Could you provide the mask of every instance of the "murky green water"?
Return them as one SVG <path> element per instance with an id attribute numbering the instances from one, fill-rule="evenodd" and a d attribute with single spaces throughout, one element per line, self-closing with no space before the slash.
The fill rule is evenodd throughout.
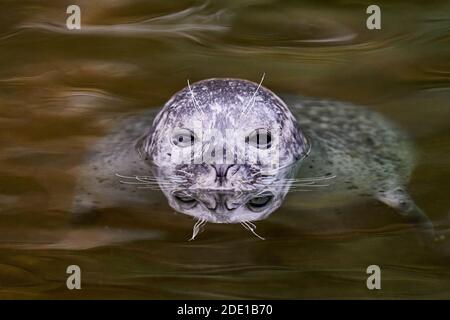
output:
<path id="1" fill-rule="evenodd" d="M 335 1 L 319 4 L 315 1 L 211 1 L 206 4 L 193 1 L 143 1 L 124 0 L 76 1 L 82 11 L 82 31 L 69 31 L 65 28 L 66 8 L 72 1 L 3 1 L 0 7 L 0 298 L 450 298 L 450 242 L 448 233 L 450 204 L 450 4 L 443 1 L 379 1 L 382 11 L 382 31 L 368 31 L 365 26 L 367 1 Z M 238 225 L 211 225 L 193 242 L 188 242 L 193 222 L 189 217 L 174 214 L 162 197 L 158 206 L 142 210 L 119 208 L 105 210 L 83 224 L 73 224 L 69 210 L 78 167 L 89 145 L 102 136 L 118 117 L 161 105 L 189 79 L 193 81 L 213 77 L 238 77 L 257 81 L 266 72 L 265 86 L 273 90 L 343 100 L 366 105 L 399 123 L 414 136 L 420 158 L 409 187 L 413 196 L 448 239 L 435 250 L 420 247 L 413 229 L 391 209 L 375 202 L 331 210 L 299 209 L 304 194 L 292 193 L 282 208 L 258 225 L 258 231 L 268 239 L 260 242 Z M 366 287 L 366 266 L 378 264 L 382 270 L 382 291 L 369 291 Z M 66 287 L 66 267 L 74 263 L 82 268 L 82 290 L 69 291 Z"/>

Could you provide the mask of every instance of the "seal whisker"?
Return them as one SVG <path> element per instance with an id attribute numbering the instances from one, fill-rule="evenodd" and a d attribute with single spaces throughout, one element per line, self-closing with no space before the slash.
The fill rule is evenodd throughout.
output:
<path id="1" fill-rule="evenodd" d="M 263 82 L 265 77 L 265 73 L 263 73 L 262 77 L 259 83 L 257 88 L 250 99 L 244 107 L 243 111 L 241 114 L 241 115 L 245 115 L 249 109 L 250 110 L 253 107 L 255 98 Z M 249 107 L 250 103 L 252 104 L 250 108 Z"/>
<path id="2" fill-rule="evenodd" d="M 149 185 L 170 184 L 174 184 L 173 182 L 169 181 L 127 181 L 119 180 L 119 182 L 123 184 L 134 185 Z"/>
<path id="3" fill-rule="evenodd" d="M 178 169 L 175 171 L 180 172 L 191 176 L 195 175 L 193 173 L 185 171 L 185 170 Z"/>
<path id="4" fill-rule="evenodd" d="M 159 184 L 156 182 L 147 182 L 127 181 L 119 180 L 119 183 L 123 184 L 136 185 L 138 186 L 143 185 L 155 185 L 155 186 Z"/>
<path id="5" fill-rule="evenodd" d="M 164 176 L 156 178 L 157 177 L 149 176 L 134 176 L 136 177 L 143 180 L 151 180 L 160 181 L 161 179 L 165 180 L 163 179 L 168 180 L 165 178 L 176 179 L 183 179 L 182 177 L 175 175 L 171 175 L 169 176 Z"/>
<path id="6" fill-rule="evenodd" d="M 191 94 L 191 96 L 194 106 L 197 110 L 198 111 L 203 115 L 201 116 L 205 116 L 205 115 L 203 111 L 199 106 L 195 97 L 192 89 L 190 83 L 189 79 L 187 79 L 188 88 Z"/>
<path id="7" fill-rule="evenodd" d="M 137 189 L 144 189 L 151 190 L 160 191 L 164 191 L 159 187 L 137 187 Z M 174 187 L 172 188 L 165 188 L 169 191 L 177 189 Z"/>
<path id="8" fill-rule="evenodd" d="M 137 179 L 137 181 L 145 183 L 175 183 L 173 182 L 180 183 L 188 181 L 186 180 L 170 178 L 168 179 L 161 179 L 149 180 Z"/>
<path id="9" fill-rule="evenodd" d="M 261 175 L 263 174 L 259 171 L 256 172 L 250 175 L 252 176 L 252 177 L 256 175 Z M 275 175 L 270 175 L 270 177 L 273 177 Z"/>
<path id="10" fill-rule="evenodd" d="M 129 185 L 147 185 L 147 183 L 136 182 L 122 181 L 120 179 L 119 183 Z"/>
<path id="11" fill-rule="evenodd" d="M 140 182 L 148 183 L 149 181 L 149 179 L 144 179 L 138 176 L 136 176 L 136 180 Z"/>
<path id="12" fill-rule="evenodd" d="M 326 180 L 333 179 L 337 177 L 336 175 L 324 175 L 326 176 L 321 176 L 305 178 L 300 178 L 296 179 L 297 181 L 310 180 Z"/>
<path id="13" fill-rule="evenodd" d="M 285 181 L 302 182 L 310 182 L 315 181 L 328 180 L 333 179 L 337 177 L 336 175 L 324 175 L 326 176 L 322 176 L 303 178 L 299 178 L 285 179 L 281 179 Z"/>
<path id="14" fill-rule="evenodd" d="M 137 189 L 146 189 L 157 190 L 161 190 L 161 188 L 155 187 L 137 187 Z"/>
<path id="15" fill-rule="evenodd" d="M 143 184 L 158 183 L 162 181 L 155 178 L 147 176 L 127 176 L 116 173 L 115 175 L 120 178 L 124 179 L 128 179 L 137 180 L 135 181 L 127 181 L 119 180 L 120 183 L 125 184 Z M 170 180 L 167 181 L 170 182 Z"/>
<path id="16" fill-rule="evenodd" d="M 293 188 L 298 187 L 310 187 L 314 188 L 321 187 L 327 187 L 330 185 L 320 185 L 302 184 L 270 184 L 270 186 L 288 186 Z"/>
<path id="17" fill-rule="evenodd" d="M 135 176 L 127 176 L 116 173 L 115 172 L 115 176 L 116 176 L 120 178 L 130 179 L 134 179 L 137 177 Z"/>
<path id="18" fill-rule="evenodd" d="M 162 178 L 163 177 L 159 178 L 148 176 L 129 176 L 121 175 L 116 173 L 115 175 L 120 178 L 125 179 L 130 179 L 135 180 L 139 183 L 147 184 L 148 183 L 162 183 L 166 182 L 169 183 L 173 183 L 174 181 L 180 183 L 187 182 L 187 180 L 181 177 L 177 176 L 170 176 Z M 134 182 L 120 180 L 120 182 L 124 183 L 125 184 L 131 184 Z"/>
<path id="19" fill-rule="evenodd" d="M 147 183 L 145 184 L 135 184 L 137 185 L 152 186 L 174 186 L 177 184 L 169 183 Z"/>
<path id="20" fill-rule="evenodd" d="M 290 168 L 288 167 L 294 166 L 298 164 L 298 161 L 294 161 L 294 162 L 287 163 L 286 165 L 278 167 L 274 169 L 270 170 L 263 170 L 264 174 L 276 175 L 277 174 L 283 169 Z"/>

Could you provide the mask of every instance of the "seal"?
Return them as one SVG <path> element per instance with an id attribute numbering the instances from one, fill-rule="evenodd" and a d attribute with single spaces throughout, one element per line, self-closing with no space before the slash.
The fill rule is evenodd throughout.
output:
<path id="1" fill-rule="evenodd" d="M 288 193 L 310 191 L 302 197 L 322 206 L 342 204 L 343 200 L 360 201 L 374 198 L 395 209 L 410 220 L 423 226 L 427 234 L 433 234 L 432 223 L 407 193 L 406 186 L 414 165 L 414 151 L 409 137 L 397 126 L 378 114 L 362 107 L 347 103 L 290 95 L 279 96 L 262 85 L 263 78 L 260 83 L 237 79 L 210 79 L 191 84 L 174 94 L 159 112 L 149 111 L 122 121 L 110 134 L 97 143 L 81 170 L 73 211 L 79 215 L 99 208 L 123 205 L 149 206 L 155 198 L 149 195 L 149 190 L 161 190 L 173 209 L 198 219 L 193 232 L 193 239 L 204 223 L 240 223 L 256 235 L 254 221 L 265 219 L 280 206 Z"/>

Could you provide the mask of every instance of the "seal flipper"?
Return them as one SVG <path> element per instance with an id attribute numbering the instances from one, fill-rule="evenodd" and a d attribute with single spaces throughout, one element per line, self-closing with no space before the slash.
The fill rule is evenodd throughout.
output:
<path id="1" fill-rule="evenodd" d="M 394 187 L 396 188 L 391 188 L 384 191 L 380 191 L 375 194 L 376 199 L 394 209 L 403 216 L 407 218 L 408 222 L 412 223 L 418 227 L 421 235 L 421 238 L 426 246 L 432 245 L 435 241 L 439 239 L 436 233 L 432 222 L 426 214 L 418 207 L 405 189 L 401 187 Z"/>

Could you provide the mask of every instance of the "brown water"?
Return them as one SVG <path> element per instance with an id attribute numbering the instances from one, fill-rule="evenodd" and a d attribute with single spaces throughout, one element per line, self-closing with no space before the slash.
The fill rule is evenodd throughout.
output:
<path id="1" fill-rule="evenodd" d="M 82 14 L 82 31 L 69 31 L 65 28 L 66 8 L 72 1 L 4 1 L 0 2 L 0 222 L 0 298 L 450 298 L 450 236 L 447 232 L 450 200 L 450 4 L 445 1 L 377 1 L 382 8 L 382 30 L 370 31 L 365 28 L 366 8 L 372 1 L 327 1 L 326 5 L 311 1 L 211 1 L 207 4 L 191 1 L 78 0 Z M 257 81 L 266 72 L 265 86 L 279 92 L 289 92 L 348 101 L 365 105 L 396 121 L 413 135 L 420 158 L 409 187 L 413 197 L 447 237 L 435 251 L 421 247 L 412 228 L 390 208 L 374 202 L 332 210 L 299 210 L 303 195 L 291 194 L 283 207 L 266 220 L 258 223 L 258 231 L 268 239 L 262 242 L 237 225 L 211 225 L 193 242 L 188 242 L 193 222 L 189 217 L 174 214 L 162 198 L 158 206 L 144 210 L 117 208 L 104 211 L 84 224 L 73 224 L 69 211 L 77 170 L 88 147 L 98 138 L 104 135 L 117 117 L 160 106 L 176 91 L 185 86 L 187 78 L 193 81 L 213 77 L 238 77 Z M 366 287 L 366 266 L 378 264 L 382 271 L 382 291 L 369 291 Z M 66 267 L 74 263 L 82 268 L 82 290 L 69 291 L 66 287 Z"/>

